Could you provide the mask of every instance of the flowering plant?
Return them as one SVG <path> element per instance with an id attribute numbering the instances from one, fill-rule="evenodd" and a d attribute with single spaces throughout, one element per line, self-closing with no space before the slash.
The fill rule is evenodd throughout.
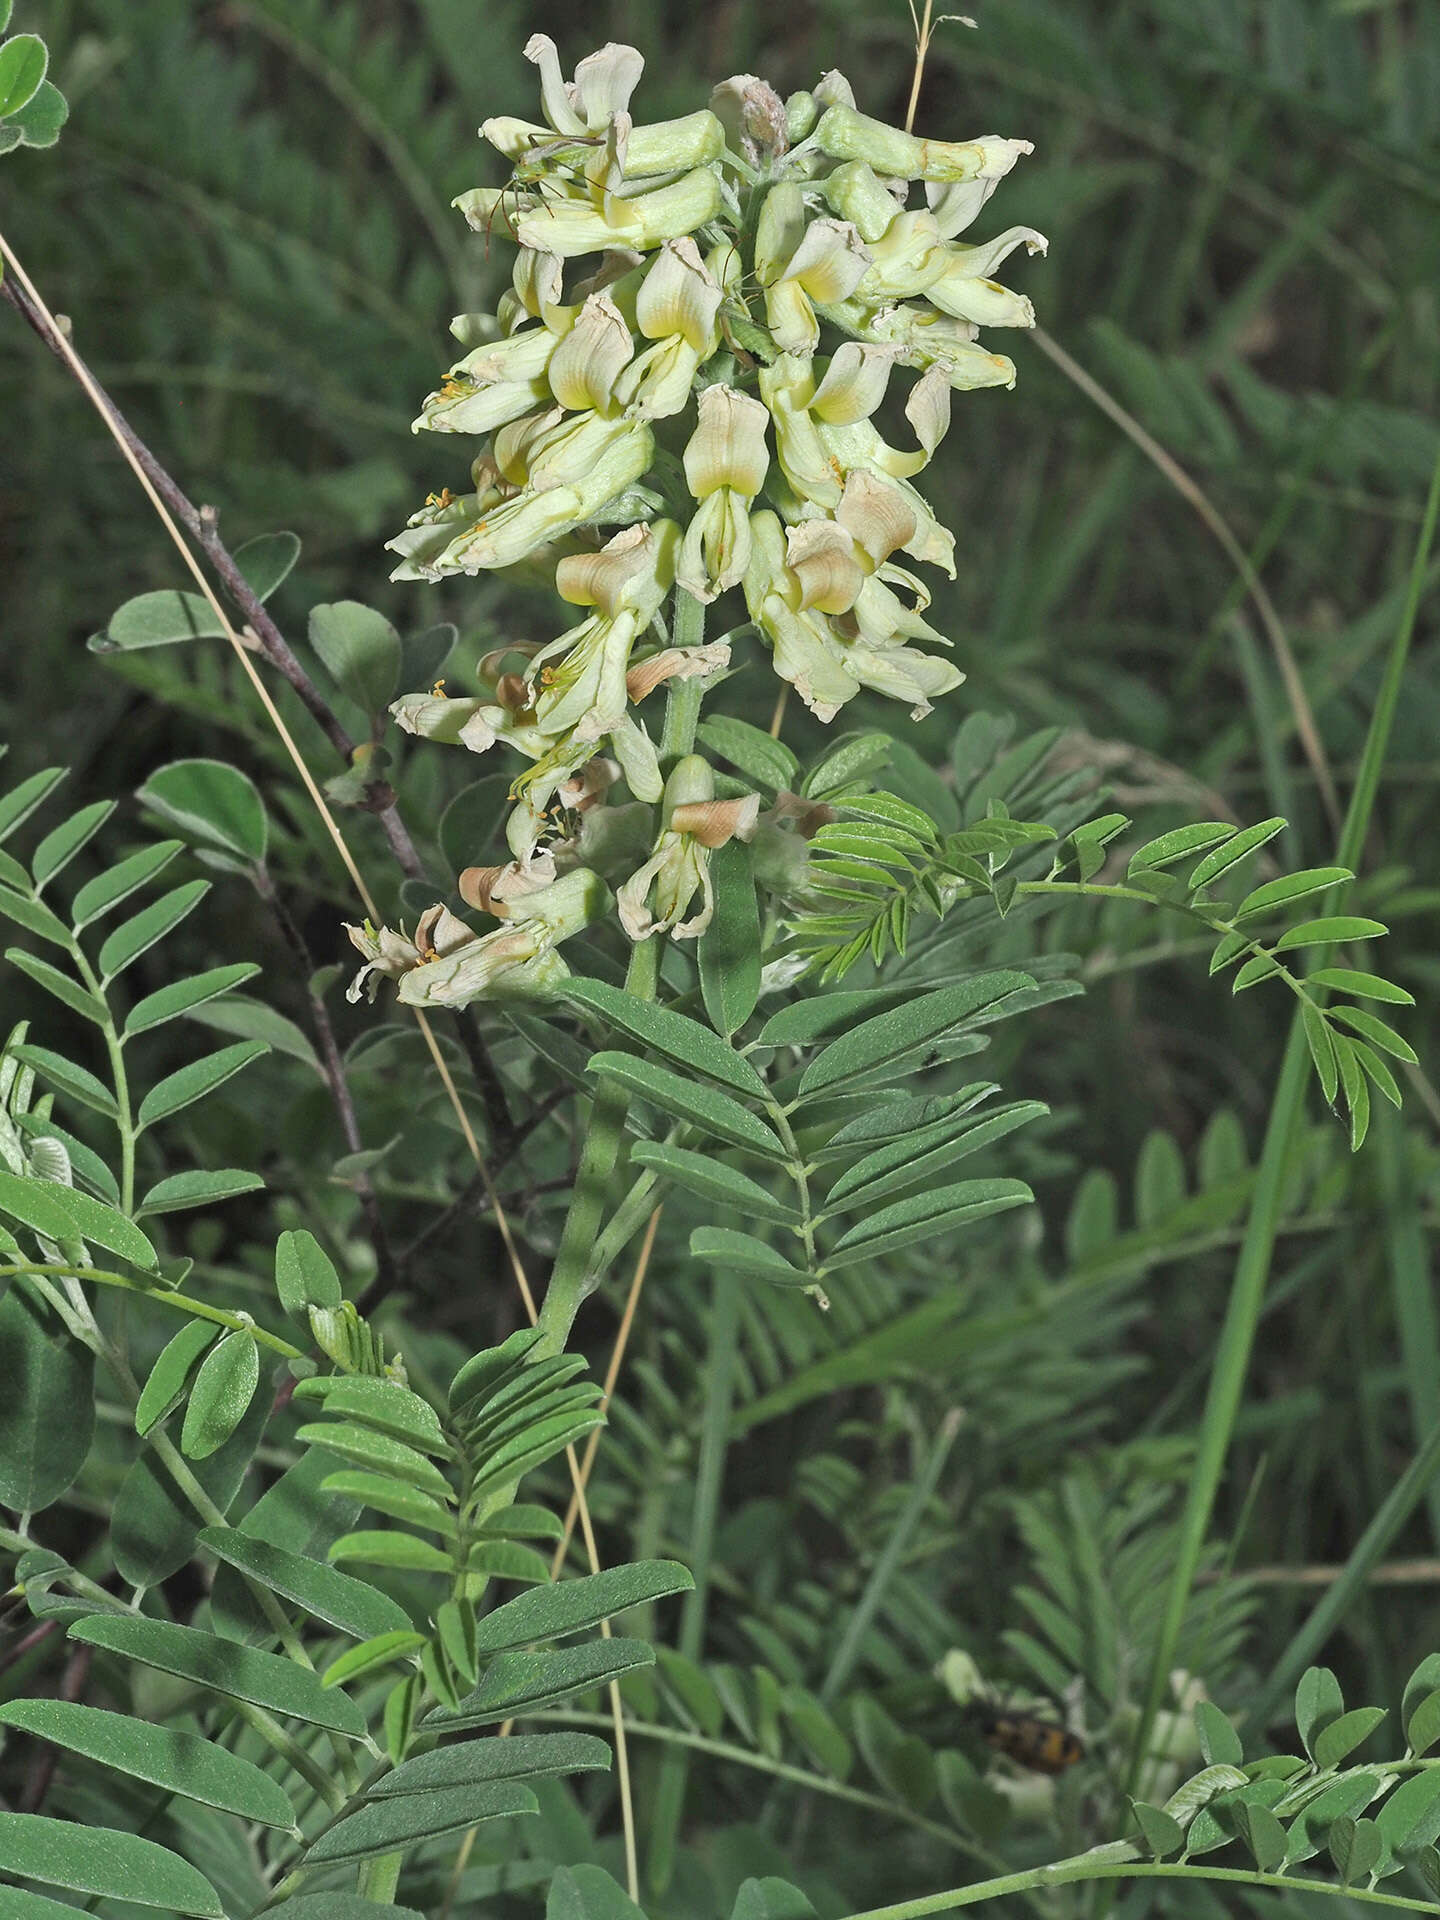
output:
<path id="1" fill-rule="evenodd" d="M 512 167 L 504 185 L 471 189 L 456 202 L 474 229 L 518 245 L 511 284 L 494 314 L 461 314 L 451 327 L 466 352 L 424 402 L 415 430 L 482 437 L 465 493 L 434 493 L 392 542 L 399 580 L 527 569 L 585 616 L 554 639 L 490 655 L 479 696 L 409 692 L 391 707 L 403 730 L 480 754 L 500 745 L 531 763 L 514 778 L 507 837 L 518 874 L 576 872 L 602 847 L 624 848 L 596 812 L 656 806 L 648 859 L 610 871 L 622 928 L 636 942 L 662 928 L 681 941 L 702 935 L 712 920 L 711 854 L 757 833 L 758 799 L 717 800 L 713 770 L 693 749 L 700 694 L 734 666 L 737 644 L 754 636 L 769 648 L 776 673 L 825 722 L 864 689 L 907 703 L 917 719 L 964 677 L 936 648 L 949 643 L 925 618 L 931 593 L 909 561 L 955 573 L 954 539 L 913 484 L 949 428 L 952 393 L 1015 383 L 1013 362 L 979 343 L 979 326 L 1032 326 L 1032 304 L 990 277 L 1016 249 L 1043 250 L 1042 236 L 1018 226 L 979 246 L 960 240 L 1029 143 L 988 136 L 961 144 L 921 139 L 865 116 L 838 71 L 784 101 L 753 74 L 717 86 L 709 108 L 666 123 L 636 124 L 630 106 L 644 63 L 635 48 L 611 43 L 582 60 L 567 83 L 553 41 L 537 33 L 524 50 L 539 70 L 544 122 L 490 118 L 481 133 Z M 356 934 L 373 970 L 402 974 L 402 998 L 425 994 L 432 976 L 449 1005 L 499 991 L 546 992 L 565 971 L 553 946 L 606 904 L 600 882 L 572 890 L 567 920 L 548 924 L 543 967 L 521 938 L 510 961 L 427 957 L 422 935 Z M 914 446 L 891 445 L 874 421 L 899 370 L 917 373 L 903 404 Z M 667 738 L 657 745 L 637 708 L 660 683 L 680 691 Z M 738 589 L 749 620 L 705 644 L 705 609 Z"/>

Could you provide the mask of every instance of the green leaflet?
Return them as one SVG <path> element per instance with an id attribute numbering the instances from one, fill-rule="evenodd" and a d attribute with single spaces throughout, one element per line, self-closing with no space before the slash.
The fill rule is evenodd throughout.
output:
<path id="1" fill-rule="evenodd" d="M 106 1614 L 88 1616 L 70 1627 L 69 1637 L 194 1682 L 215 1692 L 243 1700 L 285 1718 L 297 1719 L 358 1739 L 365 1733 L 364 1715 L 346 1695 L 323 1687 L 318 1676 L 283 1657 L 227 1641 L 199 1630 L 147 1618 Z"/>
<path id="2" fill-rule="evenodd" d="M 146 1191 L 136 1212 L 141 1216 L 175 1212 L 216 1205 L 223 1201 L 263 1189 L 265 1183 L 259 1175 L 238 1169 L 197 1170 L 167 1176 Z"/>
<path id="3" fill-rule="evenodd" d="M 706 1261 L 722 1271 L 745 1272 L 778 1284 L 803 1286 L 813 1283 L 815 1276 L 805 1268 L 795 1265 L 776 1249 L 752 1235 L 726 1227 L 700 1227 L 691 1232 L 690 1251 L 695 1258 Z"/>
<path id="4" fill-rule="evenodd" d="M 322 1621 L 361 1641 L 388 1631 L 408 1631 L 411 1623 L 403 1608 L 369 1584 L 342 1573 L 326 1563 L 252 1537 L 236 1529 L 205 1528 L 199 1535 L 199 1544 L 220 1559 Z"/>
<path id="5" fill-rule="evenodd" d="M 293 1807 L 279 1785 L 258 1767 L 210 1741 L 177 1729 L 150 1725 L 122 1714 L 64 1700 L 17 1700 L 0 1707 L 0 1722 L 161 1788 L 246 1819 L 289 1830 L 295 1823 Z"/>
<path id="6" fill-rule="evenodd" d="M 440 1748 L 405 1762 L 368 1789 L 370 1799 L 475 1785 L 502 1779 L 520 1779 L 595 1769 L 608 1770 L 612 1762 L 609 1744 L 594 1735 L 572 1732 L 551 1734 L 513 1735 L 504 1741 L 489 1739 L 472 1740 Z"/>
<path id="7" fill-rule="evenodd" d="M 527 1788 L 512 1782 L 504 1781 L 481 1786 L 456 1788 L 375 1801 L 326 1830 L 304 1856 L 307 1866 L 384 1854 L 495 1819 L 539 1812 L 539 1803 Z"/>
<path id="8" fill-rule="evenodd" d="M 794 1207 L 775 1196 L 753 1179 L 715 1157 L 665 1143 L 639 1142 L 631 1150 L 631 1164 L 649 1168 L 694 1193 L 717 1204 L 738 1208 L 749 1215 L 782 1224 L 794 1224 L 799 1217 Z"/>
<path id="9" fill-rule="evenodd" d="M 825 1255 L 824 1266 L 826 1270 L 876 1258 L 896 1249 L 1034 1201 L 1034 1195 L 1025 1183 L 1008 1178 L 963 1182 L 903 1200 L 858 1223 Z"/>
<path id="10" fill-rule="evenodd" d="M 694 1582 L 688 1570 L 675 1561 L 649 1561 L 618 1566 L 521 1595 L 493 1610 L 478 1623 L 476 1649 L 484 1655 L 582 1631 L 633 1606 L 692 1589 Z"/>
<path id="11" fill-rule="evenodd" d="M 259 975 L 260 969 L 255 963 L 242 962 L 216 968 L 166 985 L 137 1002 L 125 1020 L 124 1031 L 126 1038 L 152 1029 L 184 1014 Z"/>
<path id="12" fill-rule="evenodd" d="M 422 1724 L 434 1733 L 458 1732 L 491 1724 L 528 1711 L 537 1711 L 572 1695 L 590 1691 L 627 1672 L 654 1664 L 654 1654 L 645 1642 L 617 1637 L 541 1653 L 505 1652 L 492 1660 L 477 1688 L 452 1711 L 437 1709 L 426 1715 Z"/>
<path id="13" fill-rule="evenodd" d="M 786 1158 L 785 1148 L 773 1132 L 736 1101 L 710 1087 L 690 1081 L 651 1062 L 620 1053 L 602 1052 L 592 1055 L 588 1071 L 614 1081 L 631 1093 L 727 1142 L 776 1159 Z"/>
<path id="14" fill-rule="evenodd" d="M 445 1500 L 452 1498 L 450 1485 L 444 1474 L 430 1460 L 411 1446 L 352 1422 L 314 1422 L 297 1429 L 297 1439 L 322 1445 L 341 1458 Z"/>
<path id="15" fill-rule="evenodd" d="M 204 1097 L 269 1050 L 262 1042 L 246 1041 L 220 1050 L 172 1073 L 151 1089 L 141 1102 L 137 1118 L 142 1129 L 170 1117 Z"/>
<path id="16" fill-rule="evenodd" d="M 866 1021 L 826 1048 L 807 1068 L 800 1081 L 800 1098 L 812 1098 L 823 1091 L 829 1092 L 865 1074 L 897 1062 L 993 1008 L 1011 994 L 1033 987 L 1036 983 L 1028 974 L 997 970 L 931 993 Z"/>
<path id="17" fill-rule="evenodd" d="M 387 618 L 375 610 L 353 600 L 313 606 L 309 618 L 309 640 L 335 682 L 368 716 L 380 713 L 396 693 L 401 661 L 401 644 L 398 634 Z"/>
<path id="18" fill-rule="evenodd" d="M 162 871 L 182 849 L 183 842 L 164 839 L 129 857 L 88 882 L 77 891 L 71 903 L 72 919 L 77 930 L 82 930 L 126 899 Z"/>
<path id="19" fill-rule="evenodd" d="M 136 798 L 189 836 L 250 863 L 264 861 L 269 828 L 260 794 L 247 775 L 227 763 L 203 758 L 174 762 L 155 771 L 140 790 Z"/>
<path id="20" fill-rule="evenodd" d="M 338 1309 L 342 1298 L 340 1283 L 333 1264 L 313 1235 L 306 1229 L 283 1231 L 276 1242 L 275 1275 L 277 1292 L 284 1312 L 305 1323 L 310 1306 L 326 1309 Z"/>
<path id="21" fill-rule="evenodd" d="M 107 984 L 183 921 L 209 892 L 210 882 L 197 880 L 177 887 L 113 930 L 102 944 L 98 958 L 99 970 Z"/>
<path id="22" fill-rule="evenodd" d="M 251 1403 L 260 1377 L 258 1343 L 248 1330 L 229 1332 L 207 1353 L 189 1393 L 181 1436 L 181 1450 L 191 1459 L 201 1460 L 216 1452 L 235 1432 Z"/>
<path id="23" fill-rule="evenodd" d="M 715 851 L 710 862 L 715 904 L 711 922 L 697 943 L 702 996 L 707 1014 L 716 1031 L 728 1039 L 751 1017 L 759 996 L 761 980 L 761 933 L 752 848 L 734 839 Z"/>
<path id="24" fill-rule="evenodd" d="M 753 1067 L 722 1038 L 686 1016 L 648 1002 L 593 978 L 566 982 L 565 998 L 600 1015 L 612 1026 L 660 1052 L 687 1070 L 698 1071 L 749 1098 L 760 1099 L 766 1094 L 765 1084 Z"/>
<path id="25" fill-rule="evenodd" d="M 29 1814 L 0 1812 L 0 1871 L 103 1898 L 121 1899 L 205 1920 L 224 1920 L 224 1909 L 207 1879 L 190 1863 L 164 1847 L 137 1835 Z"/>
<path id="26" fill-rule="evenodd" d="M 319 1401 L 326 1412 L 346 1416 L 424 1452 L 447 1457 L 450 1451 L 434 1410 L 417 1395 L 394 1381 L 368 1376 L 316 1375 L 298 1382 L 293 1392 L 296 1402 Z"/>
<path id="27" fill-rule="evenodd" d="M 134 1415 L 136 1432 L 142 1436 L 150 1430 L 176 1400 L 195 1362 L 217 1336 L 218 1328 L 209 1320 L 193 1319 L 181 1327 L 158 1356 L 140 1394 Z"/>

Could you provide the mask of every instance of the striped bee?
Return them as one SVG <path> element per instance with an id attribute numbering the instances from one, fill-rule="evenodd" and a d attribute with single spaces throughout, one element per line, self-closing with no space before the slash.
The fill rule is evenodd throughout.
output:
<path id="1" fill-rule="evenodd" d="M 984 1742 L 1026 1771 L 1054 1777 L 1065 1772 L 1084 1758 L 1087 1749 L 1080 1737 L 1057 1721 L 1044 1715 L 1008 1705 L 995 1698 L 981 1699 L 972 1708 L 974 1722 Z"/>

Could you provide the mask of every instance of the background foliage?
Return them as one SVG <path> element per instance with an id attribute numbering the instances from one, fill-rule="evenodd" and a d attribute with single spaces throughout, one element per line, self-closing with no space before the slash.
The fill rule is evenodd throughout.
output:
<path id="1" fill-rule="evenodd" d="M 835 1912 L 968 1878 L 976 1844 L 1017 1865 L 1108 1837 L 1211 1356 L 1282 1044 L 1276 997 L 1203 982 L 1207 943 L 1131 905 L 1027 907 L 965 933 L 967 961 L 1006 965 L 1036 946 L 1087 990 L 996 1029 L 980 1075 L 1052 1110 L 984 1164 L 1030 1182 L 1040 1207 L 839 1279 L 830 1311 L 691 1259 L 689 1202 L 666 1206 L 632 1350 L 591 1486 L 603 1560 L 684 1559 L 701 1595 L 646 1619 L 673 1653 L 630 1694 L 637 1717 L 712 1745 L 632 1744 L 652 1912 L 725 1913 L 742 1879 L 782 1872 Z M 782 13 L 752 5 L 592 7 L 540 22 L 508 0 L 325 5 L 324 0 L 57 0 L 34 9 L 73 115 L 59 149 L 7 156 L 0 224 L 107 384 L 195 499 L 216 503 L 229 544 L 292 527 L 303 553 L 270 605 L 302 650 L 309 607 L 351 597 L 382 607 L 403 634 L 453 620 L 452 685 L 505 636 L 550 637 L 547 606 L 502 583 L 392 588 L 377 550 L 416 496 L 449 477 L 407 423 L 447 354 L 448 316 L 491 303 L 507 268 L 447 208 L 481 173 L 474 127 L 485 113 L 531 111 L 522 42 L 541 23 L 574 53 L 613 33 L 647 50 L 647 109 L 678 114 L 736 68 L 793 88 L 838 65 L 877 115 L 902 118 L 913 50 L 905 13 L 831 0 Z M 1440 441 L 1440 15 L 1432 6 L 1319 0 L 989 0 L 977 31 L 939 30 L 919 125 L 1027 135 L 1038 152 L 1006 185 L 1006 216 L 1052 236 L 1023 279 L 1046 328 L 1199 482 L 1265 576 L 1343 794 L 1354 771 Z M 960 540 L 960 576 L 932 612 L 970 678 L 919 730 L 860 700 L 855 726 L 904 732 L 886 782 L 953 828 L 966 780 L 1005 750 L 1002 730 L 954 736 L 976 711 L 1063 730 L 1046 764 L 1155 833 L 1195 818 L 1293 821 L 1254 878 L 1330 859 L 1334 844 L 1269 642 L 1232 562 L 1177 489 L 1039 350 L 1012 338 L 1018 391 L 968 396 L 930 477 Z M 1423 1082 L 1356 1159 L 1313 1094 L 1208 1571 L 1185 1626 L 1180 1665 L 1242 1716 L 1317 1599 L 1305 1570 L 1343 1562 L 1440 1416 L 1440 1353 L 1426 1255 L 1437 1195 L 1436 1096 Z M 330 996 L 370 1158 L 357 1164 L 318 1075 L 305 971 L 245 880 L 183 851 L 166 885 L 211 878 L 203 906 L 134 969 L 131 1001 L 179 974 L 249 961 L 261 974 L 154 1043 L 154 1079 L 206 1049 L 262 1039 L 272 1051 L 175 1126 L 187 1167 L 254 1169 L 266 1186 L 168 1222 L 168 1245 L 229 1300 L 268 1310 L 275 1234 L 305 1225 L 326 1242 L 352 1295 L 373 1277 L 354 1183 L 369 1173 L 403 1269 L 376 1322 L 424 1380 L 513 1331 L 522 1314 L 458 1135 L 411 1036 Z M 266 800 L 268 875 L 322 967 L 339 960 L 348 890 L 233 663 L 210 643 L 97 657 L 84 644 L 131 595 L 179 583 L 173 554 L 80 396 L 7 309 L 0 327 L 0 536 L 9 778 L 68 764 L 68 807 L 123 796 L 66 886 L 151 843 L 158 814 L 132 797 L 165 762 L 212 755 L 246 769 Z M 1422 618 L 1355 909 L 1391 925 L 1384 969 L 1420 999 L 1404 1024 L 1423 1061 L 1434 1033 L 1436 869 L 1428 831 L 1440 706 L 1434 617 Z M 1392 1542 L 1390 1570 L 1356 1593 L 1324 1651 L 1354 1697 L 1390 1700 L 1431 1641 L 1440 1506 L 1431 1493 Z M 1060 1695 L 1091 1751 L 1054 1792 L 1020 1776 L 976 1789 L 988 1757 L 934 1669 L 960 1647 L 1002 1688 Z M 523 1893 L 556 1863 L 619 1862 L 610 1787 L 548 1788 L 513 1861 L 472 1853 L 460 1900 Z M 35 1534 L 96 1581 L 117 1583 L 100 1531 L 135 1449 L 103 1393 L 85 1470 Z M 534 1272 L 553 1250 L 574 1141 L 562 1104 L 500 1181 Z M 402 802 L 434 848 L 468 858 L 504 787 L 458 802 L 474 771 L 419 753 L 400 761 Z M 91 1029 L 10 970 L 6 1022 L 96 1065 Z M 486 1029 L 517 1117 L 550 1085 L 524 1033 Z M 351 812 L 346 826 L 388 908 L 396 892 L 375 822 Z M 297 1453 L 294 1420 L 271 1426 L 250 1470 L 252 1495 Z M 63 1658 L 43 1642 L 8 1667 L 8 1691 L 45 1691 Z M 614 1281 L 580 1324 L 601 1368 L 622 1297 Z M 766 727 L 774 683 L 756 670 L 729 683 L 737 712 Z M 46 1807 L 84 1819 L 94 1777 L 62 1768 Z M 157 1594 L 181 1618 L 196 1598 L 183 1559 Z M 476 1123 L 503 1159 L 503 1127 L 475 1098 Z M 137 1371 L 164 1337 L 137 1319 Z M 1188 1914 L 1213 1896 L 1156 1885 Z M 787 1780 L 790 1765 L 862 1799 Z M 213 1832 L 170 1839 L 201 1858 Z"/>

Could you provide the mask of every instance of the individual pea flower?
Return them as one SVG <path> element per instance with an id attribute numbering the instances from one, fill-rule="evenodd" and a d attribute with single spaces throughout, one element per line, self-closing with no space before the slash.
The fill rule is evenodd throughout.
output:
<path id="1" fill-rule="evenodd" d="M 617 891 L 616 899 L 622 925 L 632 941 L 641 941 L 663 931 L 678 939 L 698 938 L 709 926 L 714 910 L 714 891 L 709 869 L 712 850 L 734 839 L 749 840 L 755 832 L 759 811 L 759 795 L 751 794 L 735 800 L 716 800 L 713 769 L 700 755 L 686 755 L 677 762 L 665 784 L 661 831 L 654 853 Z M 699 894 L 700 908 L 690 919 L 684 918 Z M 649 903 L 653 886 L 654 909 Z"/>
<path id="2" fill-rule="evenodd" d="M 513 208 L 513 236 L 522 245 L 569 259 L 607 248 L 631 248 L 648 253 L 669 240 L 691 234 L 718 216 L 725 202 L 718 170 L 706 164 L 689 170 L 673 181 L 644 190 L 623 193 L 594 190 L 584 195 L 516 195 L 514 188 L 472 189 L 456 201 L 473 228 L 488 232 L 497 213 L 508 200 Z"/>
<path id="3" fill-rule="evenodd" d="M 821 329 L 815 308 L 850 298 L 867 273 L 871 260 L 857 230 L 847 223 L 824 218 L 809 219 L 798 181 L 782 181 L 770 189 L 761 211 L 754 244 L 755 272 L 764 291 L 766 320 L 777 346 L 783 351 L 808 356 L 818 348 Z"/>
<path id="4" fill-rule="evenodd" d="M 550 401 L 551 388 L 545 376 L 552 357 L 575 318 L 574 312 L 560 311 L 561 327 L 540 326 L 525 329 L 500 340 L 481 343 L 451 368 L 438 390 L 427 396 L 412 431 L 486 433 Z"/>
<path id="5" fill-rule="evenodd" d="M 383 927 L 376 929 L 368 920 L 358 927 L 347 923 L 344 930 L 365 961 L 347 989 L 346 999 L 353 1004 L 364 994 L 372 1003 L 382 978 L 395 980 L 428 962 L 453 954 L 475 939 L 474 930 L 439 903 L 421 913 L 413 939 L 404 933 Z"/>
<path id="6" fill-rule="evenodd" d="M 454 520 L 445 522 L 449 537 L 442 546 L 433 538 L 415 543 L 406 532 L 387 544 L 405 557 L 393 578 L 439 578 L 456 572 L 470 574 L 509 567 L 603 511 L 612 500 L 640 479 L 653 459 L 653 436 L 644 421 L 625 419 L 606 420 L 594 411 L 570 417 L 557 410 L 500 428 L 495 441 L 495 465 L 499 481 L 510 481 L 508 496 L 481 496 L 479 514 L 453 531 Z"/>
<path id="7" fill-rule="evenodd" d="M 672 416 L 688 403 L 698 367 L 715 352 L 719 342 L 717 318 L 725 289 L 701 256 L 692 238 L 683 237 L 667 241 L 645 276 L 635 300 L 636 323 L 641 334 L 652 342 L 626 369 L 616 388 L 628 414 L 646 420 Z"/>
<path id="8" fill-rule="evenodd" d="M 629 327 L 608 291 L 598 289 L 584 300 L 574 324 L 546 363 L 549 393 L 563 409 L 609 412 L 616 382 L 635 354 L 635 344 Z"/>
<path id="9" fill-rule="evenodd" d="M 597 741 L 620 727 L 626 716 L 628 672 L 632 645 L 653 619 L 673 584 L 680 529 L 670 520 L 633 526 L 614 536 L 598 553 L 567 557 L 556 566 L 555 587 L 566 602 L 596 609 L 581 625 L 562 635 L 536 655 L 530 670 L 535 724 L 542 732 L 583 742 Z"/>
<path id="10" fill-rule="evenodd" d="M 703 388 L 697 402 L 698 422 L 683 455 L 686 482 L 699 507 L 684 535 L 677 571 L 678 584 L 704 604 L 742 580 L 750 553 L 749 509 L 764 482 L 769 465 L 766 436 L 770 415 L 764 404 L 724 384 Z"/>

